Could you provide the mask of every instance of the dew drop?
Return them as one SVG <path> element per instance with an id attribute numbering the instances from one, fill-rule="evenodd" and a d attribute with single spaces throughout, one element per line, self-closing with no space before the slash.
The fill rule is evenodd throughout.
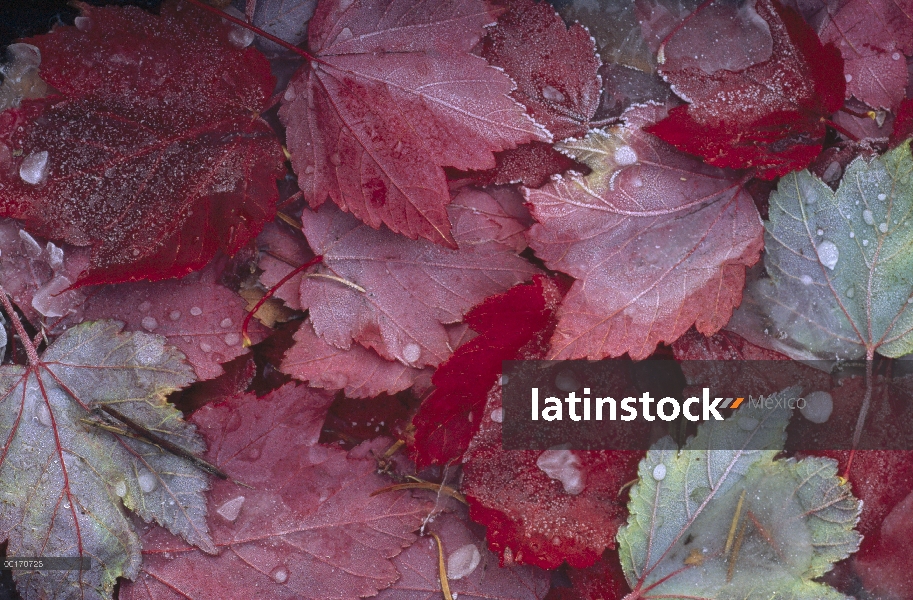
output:
<path id="1" fill-rule="evenodd" d="M 224 340 L 225 344 L 229 346 L 234 346 L 238 344 L 241 339 L 239 334 L 235 333 L 229 333 L 225 335 Z"/>
<path id="2" fill-rule="evenodd" d="M 537 467 L 545 473 L 549 478 L 560 481 L 566 494 L 577 495 L 584 491 L 585 483 L 584 474 L 579 468 L 579 462 L 577 456 L 569 450 L 563 449 L 551 449 L 541 453 L 536 462 Z"/>
<path id="3" fill-rule="evenodd" d="M 638 158 L 636 152 L 629 146 L 619 146 L 614 153 L 614 159 L 617 165 L 624 166 L 630 165 L 636 163 Z"/>
<path id="4" fill-rule="evenodd" d="M 155 318 L 150 316 L 147 316 L 142 319 L 141 323 L 143 328 L 150 332 L 155 330 L 158 326 L 158 322 Z"/>
<path id="5" fill-rule="evenodd" d="M 175 321 L 179 320 L 181 318 L 182 314 L 180 311 L 176 310 L 169 312 L 169 316 L 170 320 Z"/>
<path id="6" fill-rule="evenodd" d="M 869 242 L 867 239 L 863 239 L 862 242 L 863 246 L 868 246 Z"/>
<path id="7" fill-rule="evenodd" d="M 864 222 L 869 225 L 874 225 L 874 219 L 873 214 L 871 210 L 865 209 L 862 214 Z"/>
<path id="8" fill-rule="evenodd" d="M 127 488 L 125 480 L 120 480 L 115 483 L 114 490 L 115 494 L 119 497 L 124 497 L 127 492 Z"/>
<path id="9" fill-rule="evenodd" d="M 216 511 L 221 517 L 230 522 L 234 522 L 237 518 L 245 501 L 245 496 L 239 496 L 227 501 L 220 506 Z"/>
<path id="10" fill-rule="evenodd" d="M 330 157 L 330 161 L 333 165 L 337 166 L 341 165 L 341 158 L 339 154 L 340 153 L 333 153 Z"/>
<path id="11" fill-rule="evenodd" d="M 43 425 L 48 427 L 52 426 L 53 422 L 51 414 L 45 402 L 43 401 L 39 401 L 36 406 L 36 416 L 39 422 Z"/>
<path id="12" fill-rule="evenodd" d="M 490 415 L 492 421 L 499 423 L 503 423 L 503 408 L 497 408 L 492 411 Z"/>
<path id="13" fill-rule="evenodd" d="M 203 353 L 208 353 L 212 351 L 212 347 L 209 343 L 205 342 L 200 342 L 199 346 L 201 351 L 205 352 Z"/>
<path id="14" fill-rule="evenodd" d="M 652 472 L 652 477 L 657 481 L 661 481 L 665 478 L 667 470 L 665 464 L 661 463 L 655 466 Z"/>
<path id="15" fill-rule="evenodd" d="M 901 54 L 898 52 L 894 52 L 891 56 L 892 60 L 898 61 L 901 57 Z"/>
<path id="16" fill-rule="evenodd" d="M 197 306 L 193 306 L 189 311 L 192 316 L 200 316 L 203 312 L 201 308 Z"/>
<path id="17" fill-rule="evenodd" d="M 148 471 L 142 471 L 138 476 L 138 483 L 141 490 L 146 493 L 153 491 L 157 486 L 157 479 L 155 475 Z"/>
<path id="18" fill-rule="evenodd" d="M 565 369 L 558 373 L 555 379 L 555 386 L 562 391 L 567 392 L 573 392 L 580 388 L 580 382 L 578 376 L 571 369 Z"/>
<path id="19" fill-rule="evenodd" d="M 449 579 L 458 580 L 470 575 L 477 567 L 481 560 L 481 555 L 476 545 L 469 543 L 457 549 L 450 554 L 447 561 L 447 574 Z"/>
<path id="20" fill-rule="evenodd" d="M 418 345 L 413 343 L 409 343 L 404 347 L 403 352 L 403 357 L 407 363 L 415 363 L 420 357 L 421 353 L 421 349 Z"/>
<path id="21" fill-rule="evenodd" d="M 556 102 L 563 102 L 566 98 L 564 94 L 556 88 L 550 85 L 547 85 L 542 88 L 541 92 L 543 97 L 548 100 Z"/>
<path id="22" fill-rule="evenodd" d="M 753 417 L 743 416 L 738 419 L 738 424 L 741 429 L 747 431 L 752 431 L 758 426 L 759 420 Z"/>
<path id="23" fill-rule="evenodd" d="M 816 232 L 818 236 L 822 236 L 824 233 L 823 229 L 818 228 Z"/>
<path id="24" fill-rule="evenodd" d="M 150 301 L 143 301 L 138 307 L 138 309 L 142 312 L 147 312 L 151 309 L 152 305 Z"/>
<path id="25" fill-rule="evenodd" d="M 886 222 L 882 222 L 884 223 L 879 224 L 878 228 L 880 232 L 885 233 L 888 231 L 888 225 Z"/>
<path id="26" fill-rule="evenodd" d="M 224 318 L 220 323 L 220 327 L 225 328 L 231 327 L 233 321 L 229 318 Z"/>
<path id="27" fill-rule="evenodd" d="M 282 567 L 278 567 L 269 574 L 276 583 L 283 584 L 288 580 L 288 573 L 286 569 Z"/>
<path id="28" fill-rule="evenodd" d="M 800 277 L 801 284 L 806 285 L 806 286 L 810 285 L 814 282 L 813 281 L 812 277 L 806 274 L 805 274 Z"/>
<path id="29" fill-rule="evenodd" d="M 823 423 L 828 420 L 833 410 L 833 401 L 832 397 L 828 392 L 822 391 L 814 391 L 805 396 L 805 402 L 804 406 L 800 408 L 800 411 L 805 418 L 814 423 Z"/>
<path id="30" fill-rule="evenodd" d="M 842 168 L 839 162 L 835 161 L 832 161 L 825 170 L 822 176 L 823 180 L 829 183 L 833 183 L 839 179 L 842 173 Z"/>
<path id="31" fill-rule="evenodd" d="M 238 49 L 242 49 L 246 48 L 252 44 L 255 38 L 255 33 L 247 29 L 239 27 L 235 27 L 228 33 L 228 39 L 230 44 Z"/>
<path id="32" fill-rule="evenodd" d="M 33 185 L 37 185 L 45 181 L 48 174 L 48 163 L 49 153 L 46 151 L 38 151 L 30 154 L 21 162 L 19 174 L 22 180 L 27 183 Z"/>
<path id="33" fill-rule="evenodd" d="M 823 240 L 817 247 L 817 251 L 818 257 L 821 263 L 830 270 L 834 270 L 839 260 L 839 251 L 836 245 L 832 242 L 828 240 Z"/>
<path id="34" fill-rule="evenodd" d="M 886 196 L 887 197 L 885 193 L 882 193 L 878 194 L 878 200 L 882 201 L 886 200 Z"/>
<path id="35" fill-rule="evenodd" d="M 91 26 L 91 22 L 90 18 L 82 16 L 74 18 L 74 24 L 77 29 L 82 32 L 86 32 L 90 30 Z"/>
<path id="36" fill-rule="evenodd" d="M 855 233 L 851 231 L 850 233 L 849 231 L 849 236 L 850 238 L 854 238 L 855 237 Z"/>
<path id="37" fill-rule="evenodd" d="M 851 74 L 846 74 L 845 77 L 845 81 L 848 83 L 852 81 L 853 77 Z"/>
<path id="38" fill-rule="evenodd" d="M 500 383 L 502 386 L 508 384 L 509 380 L 510 379 L 508 375 L 504 374 L 502 374 L 500 378 Z"/>
<path id="39" fill-rule="evenodd" d="M 855 290 L 854 287 L 849 287 L 845 292 L 846 297 L 849 298 L 853 298 L 855 294 Z"/>

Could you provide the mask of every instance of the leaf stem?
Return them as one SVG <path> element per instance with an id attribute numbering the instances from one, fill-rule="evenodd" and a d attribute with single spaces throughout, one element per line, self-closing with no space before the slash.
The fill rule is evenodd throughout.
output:
<path id="1" fill-rule="evenodd" d="M 823 119 L 824 123 L 829 127 L 833 128 L 839 133 L 848 139 L 854 142 L 860 142 L 859 138 L 840 125 L 829 119 Z"/>
<path id="2" fill-rule="evenodd" d="M 248 333 L 249 324 L 254 315 L 267 300 L 273 296 L 275 292 L 296 275 L 316 264 L 322 262 L 323 256 L 318 255 L 309 261 L 301 265 L 289 273 L 267 291 L 247 314 L 242 325 L 242 335 L 245 347 L 249 347 L 251 343 Z"/>
<path id="3" fill-rule="evenodd" d="M 314 56 L 282 39 L 272 35 L 244 21 L 206 4 L 198 0 L 186 0 L 187 2 L 210 12 L 235 24 L 251 31 L 299 55 L 309 62 L 322 62 Z"/>
<path id="4" fill-rule="evenodd" d="M 30 366 L 34 367 L 38 365 L 40 361 L 35 347 L 20 320 L 11 302 L 5 289 L 0 284 L 0 302 L 7 313 L 25 349 Z"/>
<path id="5" fill-rule="evenodd" d="M 850 470 L 855 453 L 858 446 L 870 406 L 873 389 L 873 372 L 874 348 L 868 348 L 866 355 L 865 386 L 865 392 L 854 432 L 852 444 L 846 467 L 843 475 L 844 479 L 849 479 Z"/>

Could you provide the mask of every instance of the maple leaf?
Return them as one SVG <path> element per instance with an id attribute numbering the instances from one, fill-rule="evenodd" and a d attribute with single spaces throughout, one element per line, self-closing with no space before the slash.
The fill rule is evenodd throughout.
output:
<path id="1" fill-rule="evenodd" d="M 445 325 L 462 321 L 464 313 L 481 300 L 533 276 L 538 270 L 497 242 L 471 245 L 453 251 L 423 240 L 409 240 L 386 229 L 375 230 L 328 203 L 315 212 L 307 210 L 302 215 L 302 229 L 312 249 L 323 258 L 317 276 L 302 278 L 300 290 L 301 305 L 307 308 L 316 333 L 330 344 L 343 349 L 349 348 L 354 341 L 373 349 L 384 358 L 414 367 L 439 364 L 453 352 Z"/>
<path id="2" fill-rule="evenodd" d="M 618 534 L 619 551 L 626 578 L 634 591 L 627 598 L 686 597 L 713 598 L 732 595 L 749 600 L 784 596 L 807 599 L 845 598 L 827 585 L 812 581 L 858 548 L 861 536 L 853 530 L 861 508 L 848 486 L 838 481 L 835 461 L 819 458 L 773 460 L 782 448 L 791 411 L 783 406 L 772 410 L 751 406 L 740 409 L 738 417 L 699 425 L 698 434 L 680 452 L 668 436 L 656 443 L 639 466 L 639 481 L 631 488 L 628 523 Z M 712 437 L 714 446 L 726 448 L 707 451 Z M 797 388 L 789 388 L 781 394 L 799 393 Z"/>
<path id="3" fill-rule="evenodd" d="M 289 383 L 261 400 L 250 394 L 201 408 L 192 417 L 209 444 L 208 458 L 255 489 L 240 488 L 232 482 L 216 482 L 208 496 L 212 510 L 210 524 L 218 556 L 208 556 L 157 527 L 143 533 L 144 558 L 142 570 L 134 582 L 121 585 L 121 600 L 177 597 L 204 599 L 216 597 L 323 599 L 367 597 L 392 584 L 399 575 L 390 560 L 416 539 L 414 533 L 431 507 L 429 502 L 398 492 L 369 496 L 386 482 L 377 473 L 372 451 L 382 452 L 389 442 L 382 439 L 349 452 L 316 443 L 332 396 Z"/>
<path id="4" fill-rule="evenodd" d="M 907 301 L 913 296 L 913 285 L 909 277 L 913 256 L 908 249 L 912 236 L 910 216 L 913 209 L 913 189 L 910 184 L 913 161 L 908 142 L 882 156 L 869 161 L 859 157 L 850 164 L 836 193 L 806 170 L 785 176 L 770 199 L 770 220 L 767 224 L 765 264 L 769 278 L 756 281 L 750 291 L 767 314 L 773 335 L 821 358 L 837 359 L 872 358 L 875 352 L 894 358 L 913 352 L 913 309 Z"/>
<path id="5" fill-rule="evenodd" d="M 822 41 L 834 44 L 840 51 L 845 62 L 846 95 L 855 97 L 872 107 L 890 109 L 895 108 L 904 97 L 908 78 L 905 55 L 913 55 L 913 3 L 909 0 L 849 0 L 838 4 L 822 2 L 816 16 L 816 28 Z M 817 3 L 810 3 L 809 9 Z"/>
<path id="6" fill-rule="evenodd" d="M 140 541 L 120 507 L 121 502 L 148 522 L 154 520 L 208 553 L 216 551 L 206 523 L 206 506 L 202 492 L 209 488 L 208 477 L 190 462 L 137 438 L 116 435 L 86 422 L 100 422 L 91 414 L 96 407 L 114 407 L 120 413 L 191 453 L 203 451 L 203 444 L 194 427 L 182 420 L 179 412 L 164 400 L 165 395 L 192 382 L 193 374 L 180 353 L 165 345 L 163 338 L 145 333 L 122 333 L 120 323 L 106 321 L 80 324 L 61 335 L 39 358 L 29 345 L 29 366 L 0 366 L 0 437 L 0 539 L 8 540 L 7 552 L 13 556 L 80 556 L 93 560 L 89 571 L 17 571 L 14 577 L 24 597 L 86 598 L 110 598 L 118 576 L 135 577 L 140 566 Z M 21 338 L 25 331 L 14 320 Z"/>
<path id="7" fill-rule="evenodd" d="M 392 394 L 410 388 L 418 381 L 425 381 L 425 388 L 430 381 L 431 370 L 411 367 L 400 362 L 385 359 L 372 350 L 353 343 L 349 349 L 341 349 L 326 342 L 316 334 L 310 321 L 304 321 L 294 336 L 295 345 L 285 354 L 280 370 L 300 380 L 308 382 L 310 386 L 334 391 L 343 390 L 346 396 L 353 398 L 373 398 L 382 393 Z"/>
<path id="8" fill-rule="evenodd" d="M 628 353 L 634 359 L 649 357 L 658 343 L 673 341 L 695 324 L 702 333 L 712 333 L 724 326 L 741 298 L 745 267 L 754 263 L 760 254 L 762 226 L 752 199 L 734 173 L 705 165 L 641 131 L 641 127 L 664 117 L 664 110 L 657 106 L 634 107 L 625 113 L 626 125 L 606 131 L 596 130 L 584 139 L 560 144 L 561 149 L 594 169 L 589 176 L 570 175 L 536 190 L 525 190 L 537 224 L 530 229 L 530 246 L 549 268 L 565 272 L 578 280 L 565 297 L 558 313 L 559 322 L 552 340 L 551 358 L 600 358 Z"/>
<path id="9" fill-rule="evenodd" d="M 585 28 L 578 23 L 567 27 L 560 17 L 548 3 L 531 0 L 514 0 L 482 40 L 480 54 L 491 64 L 502 68 L 518 84 L 511 96 L 524 105 L 535 120 L 544 126 L 558 139 L 581 136 L 585 134 L 599 104 L 602 82 L 598 74 L 601 62 L 595 52 L 595 43 Z"/>
<path id="10" fill-rule="evenodd" d="M 545 571 L 529 566 L 498 567 L 496 556 L 487 549 L 479 526 L 469 520 L 465 508 L 456 512 L 446 512 L 435 518 L 428 529 L 438 535 L 442 545 L 449 587 L 453 597 L 468 600 L 542 600 L 549 589 L 549 576 Z M 376 598 L 380 600 L 429 600 L 440 596 L 441 588 L 439 577 L 439 557 L 437 543 L 429 536 L 416 542 L 392 561 L 402 577 L 389 588 L 380 592 Z"/>
<path id="11" fill-rule="evenodd" d="M 482 0 L 443 0 L 418 5 L 408 0 L 330 0 L 320 3 L 309 25 L 309 47 L 315 56 L 291 79 L 279 114 L 287 129 L 287 141 L 301 189 L 314 209 L 328 198 L 372 227 L 386 226 L 413 239 L 420 237 L 454 247 L 445 207 L 450 201 L 442 166 L 465 170 L 481 170 L 495 167 L 494 152 L 536 139 L 548 141 L 549 135 L 526 116 L 522 107 L 507 96 L 514 86 L 507 76 L 469 53 L 492 18 Z"/>
<path id="12" fill-rule="evenodd" d="M 416 429 L 412 442 L 413 457 L 419 465 L 446 464 L 458 459 L 466 449 L 481 424 L 479 416 L 485 404 L 488 393 L 500 375 L 503 360 L 512 360 L 526 356 L 540 356 L 546 351 L 543 346 L 554 326 L 554 313 L 561 294 L 554 282 L 543 276 L 536 276 L 531 284 L 518 285 L 503 293 L 486 299 L 465 315 L 465 322 L 480 335 L 458 349 L 433 375 L 434 392 L 425 400 L 412 422 Z"/>
<path id="13" fill-rule="evenodd" d="M 913 492 L 895 506 L 880 523 L 880 529 L 876 532 L 877 542 L 868 553 L 861 548 L 859 555 L 853 557 L 853 565 L 855 572 L 865 585 L 865 589 L 876 597 L 893 600 L 900 600 L 913 594 L 913 564 L 908 550 L 911 531 L 911 510 L 913 510 Z"/>
<path id="14" fill-rule="evenodd" d="M 776 0 L 758 0 L 754 9 L 767 22 L 772 38 L 772 53 L 769 59 L 736 72 L 723 69 L 710 74 L 686 62 L 678 69 L 672 55 L 666 59 L 670 65 L 662 67 L 661 73 L 676 93 L 690 104 L 671 109 L 667 118 L 651 126 L 647 130 L 684 151 L 701 156 L 710 164 L 731 168 L 754 168 L 759 177 L 771 179 L 807 166 L 821 150 L 826 117 L 842 107 L 845 87 L 842 57 L 832 45 L 822 45 L 813 31 L 796 12 L 779 4 Z"/>
<path id="15" fill-rule="evenodd" d="M 104 287 L 93 292 L 81 308 L 84 319 L 112 318 L 125 322 L 127 330 L 145 331 L 162 335 L 187 358 L 200 380 L 212 379 L 223 373 L 221 364 L 248 352 L 242 344 L 242 323 L 247 313 L 245 300 L 217 282 L 218 270 L 213 264 L 198 272 L 177 280 L 129 283 Z M 255 322 L 247 331 L 255 344 L 265 338 L 266 328 Z"/>
<path id="16" fill-rule="evenodd" d="M 453 236 L 461 248 L 476 246 L 493 247 L 492 241 L 510 251 L 518 254 L 525 250 L 528 244 L 526 233 L 533 220 L 524 204 L 524 199 L 513 187 L 485 190 L 465 189 L 456 194 L 451 203 L 447 208 L 453 228 Z"/>
<path id="17" fill-rule="evenodd" d="M 621 567 L 617 551 L 611 550 L 606 550 L 601 558 L 594 565 L 582 569 L 568 568 L 567 573 L 572 587 L 553 587 L 546 600 L 603 600 L 624 598 L 630 590 Z"/>
<path id="18" fill-rule="evenodd" d="M 231 27 L 201 10 L 168 2 L 157 17 L 135 8 L 84 8 L 80 27 L 62 27 L 28 42 L 40 48 L 43 59 L 40 74 L 59 93 L 23 102 L 21 108 L 0 112 L 0 145 L 18 154 L 0 173 L 4 194 L 0 209 L 5 215 L 23 219 L 31 232 L 92 249 L 92 263 L 77 285 L 182 276 L 205 265 L 220 248 L 231 255 L 248 242 L 273 217 L 277 195 L 275 180 L 284 174 L 281 148 L 272 129 L 256 115 L 265 108 L 274 84 L 267 60 L 252 48 L 241 50 L 228 43 Z"/>

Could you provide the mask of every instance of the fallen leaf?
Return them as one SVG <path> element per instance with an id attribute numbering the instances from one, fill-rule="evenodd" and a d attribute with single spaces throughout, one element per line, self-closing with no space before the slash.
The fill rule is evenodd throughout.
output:
<path id="1" fill-rule="evenodd" d="M 709 166 L 678 152 L 640 128 L 664 117 L 664 109 L 655 105 L 632 108 L 625 113 L 626 125 L 606 131 L 597 130 L 581 140 L 560 144 L 562 149 L 594 170 L 589 176 L 569 175 L 540 189 L 525 191 L 534 217 L 539 222 L 530 229 L 530 246 L 549 268 L 567 273 L 578 280 L 566 295 L 558 312 L 559 323 L 552 339 L 551 359 L 600 358 L 628 353 L 634 360 L 648 357 L 660 342 L 672 342 L 694 325 L 703 333 L 713 333 L 725 325 L 741 297 L 745 268 L 753 264 L 760 254 L 762 226 L 752 199 L 735 173 Z"/>
<path id="2" fill-rule="evenodd" d="M 518 183 L 534 188 L 541 187 L 554 175 L 562 174 L 572 169 L 585 170 L 583 166 L 553 148 L 551 144 L 534 141 L 516 148 L 495 153 L 496 166 L 492 169 L 483 171 L 459 172 L 450 172 L 450 179 L 466 177 L 476 184 L 482 186 L 500 185 Z"/>
<path id="3" fill-rule="evenodd" d="M 375 229 L 384 224 L 394 232 L 455 247 L 445 209 L 450 200 L 442 167 L 447 166 L 462 170 L 485 170 L 495 166 L 494 152 L 534 140 L 549 140 L 548 134 L 527 117 L 522 107 L 508 96 L 514 86 L 507 76 L 469 53 L 493 19 L 482 0 L 451 0 L 418 5 L 408 0 L 333 0 L 320 3 L 309 25 L 309 47 L 315 57 L 291 79 L 279 114 L 286 127 L 291 160 L 306 199 L 316 209 L 328 198 Z"/>
<path id="4" fill-rule="evenodd" d="M 189 461 L 136 438 L 114 434 L 82 421 L 99 421 L 92 413 L 95 407 L 116 406 L 116 410 L 190 452 L 200 453 L 205 447 L 198 433 L 164 397 L 194 380 L 192 372 L 180 353 L 165 345 L 162 337 L 143 333 L 122 333 L 120 323 L 106 321 L 81 324 L 64 332 L 38 359 L 27 366 L 7 365 L 0 368 L 0 431 L 3 437 L 0 470 L 0 537 L 6 541 L 9 556 L 78 556 L 92 559 L 89 571 L 15 571 L 18 591 L 26 598 L 110 599 L 117 577 L 136 577 L 140 567 L 140 540 L 121 509 L 121 503 L 148 522 L 154 520 L 206 552 L 216 552 L 206 521 L 206 503 L 202 493 L 209 487 L 208 476 Z"/>
<path id="5" fill-rule="evenodd" d="M 317 212 L 306 210 L 302 216 L 303 231 L 311 247 L 323 260 L 314 272 L 320 276 L 302 278 L 300 290 L 301 305 L 307 308 L 316 333 L 327 342 L 341 349 L 348 349 L 353 341 L 375 350 L 383 358 L 416 368 L 439 365 L 453 352 L 445 325 L 459 322 L 473 305 L 533 276 L 537 269 L 496 242 L 451 250 L 423 240 L 411 241 L 386 229 L 375 230 L 331 205 L 325 205 Z"/>
<path id="6" fill-rule="evenodd" d="M 740 409 L 736 418 L 704 423 L 680 452 L 669 437 L 657 442 L 639 466 L 639 481 L 631 488 L 628 523 L 618 534 L 619 552 L 626 578 L 632 589 L 631 598 L 672 597 L 714 598 L 730 595 L 752 599 L 779 597 L 844 600 L 845 596 L 814 580 L 830 570 L 833 564 L 857 551 L 861 537 L 854 529 L 861 507 L 848 485 L 841 484 L 836 475 L 836 461 L 818 458 L 774 460 L 785 440 L 785 427 L 791 412 L 786 406 L 772 409 L 748 406 Z M 794 388 L 782 391 L 786 397 L 799 391 Z"/>
<path id="7" fill-rule="evenodd" d="M 843 106 L 845 83 L 843 75 L 843 61 L 838 50 L 831 45 L 823 45 L 809 25 L 793 10 L 782 6 L 775 0 L 758 0 L 754 10 L 768 25 L 772 39 L 772 53 L 769 59 L 738 71 L 720 70 L 710 74 L 686 61 L 676 61 L 674 55 L 667 57 L 668 65 L 662 65 L 661 73 L 677 94 L 690 104 L 671 109 L 665 119 L 651 126 L 646 130 L 684 151 L 703 157 L 708 163 L 722 167 L 755 170 L 758 177 L 771 179 L 807 166 L 821 150 L 826 118 Z M 675 41 L 674 33 L 667 47 Z"/>
<path id="8" fill-rule="evenodd" d="M 481 43 L 480 54 L 491 64 L 501 68 L 518 84 L 511 96 L 526 107 L 531 116 L 559 139 L 584 136 L 599 104 L 602 82 L 598 74 L 601 62 L 595 52 L 595 42 L 584 27 L 577 22 L 568 28 L 549 3 L 530 0 L 514 0 L 507 5 L 507 10 L 499 16 L 497 24 L 489 29 Z"/>
<path id="9" fill-rule="evenodd" d="M 122 600 L 177 598 L 211 599 L 215 597 L 329 600 L 372 596 L 398 579 L 398 574 L 391 560 L 416 539 L 415 534 L 431 504 L 403 492 L 369 495 L 387 482 L 376 473 L 376 462 L 371 454 L 390 442 L 382 439 L 349 452 L 316 443 L 332 396 L 289 383 L 263 399 L 248 394 L 203 407 L 191 417 L 209 443 L 208 459 L 221 465 L 227 473 L 255 489 L 242 488 L 230 481 L 217 481 L 209 495 L 210 523 L 218 556 L 207 556 L 158 527 L 143 532 L 143 566 L 135 581 L 123 583 L 119 594 Z"/>
<path id="10" fill-rule="evenodd" d="M 42 99 L 25 100 L 20 108 L 0 112 L 0 155 L 12 149 L 18 153 L 0 173 L 4 192 L 0 212 L 24 220 L 30 232 L 92 249 L 91 265 L 76 283 L 80 285 L 182 276 L 207 264 L 219 248 L 232 255 L 258 234 L 264 224 L 272 219 L 278 195 L 275 180 L 284 174 L 281 149 L 272 128 L 257 116 L 266 106 L 274 84 L 267 60 L 254 49 L 235 49 L 229 41 L 230 26 L 194 7 L 165 2 L 158 17 L 133 7 L 84 8 L 80 27 L 59 27 L 49 34 L 27 40 L 42 50 L 41 76 L 59 92 Z"/>

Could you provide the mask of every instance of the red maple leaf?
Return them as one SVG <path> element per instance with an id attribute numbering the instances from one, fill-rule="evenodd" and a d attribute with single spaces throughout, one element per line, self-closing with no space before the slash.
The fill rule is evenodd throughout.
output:
<path id="1" fill-rule="evenodd" d="M 417 5 L 409 0 L 322 1 L 309 25 L 309 47 L 315 56 L 294 76 L 286 92 L 280 116 L 287 127 L 288 144 L 301 189 L 314 209 L 328 198 L 372 227 L 386 226 L 413 239 L 421 237 L 455 247 L 445 207 L 449 202 L 443 165 L 469 171 L 495 167 L 494 152 L 536 139 L 548 139 L 547 133 L 527 117 L 522 107 L 507 96 L 514 86 L 507 76 L 469 53 L 493 18 L 482 0 L 445 0 Z"/>
<path id="2" fill-rule="evenodd" d="M 569 274 L 578 280 L 562 301 L 550 356 L 557 359 L 618 357 L 626 353 L 637 360 L 649 356 L 660 342 L 672 342 L 695 324 L 703 333 L 713 333 L 725 325 L 741 298 L 746 267 L 757 261 L 763 240 L 761 222 L 752 199 L 735 173 L 711 167 L 677 151 L 640 129 L 664 116 L 664 108 L 643 105 L 625 112 L 626 126 L 606 132 L 597 131 L 581 140 L 563 144 L 564 150 L 587 163 L 594 171 L 588 176 L 567 176 L 542 188 L 525 192 L 538 224 L 530 229 L 530 245 L 548 267 Z"/>
<path id="3" fill-rule="evenodd" d="M 437 388 L 423 403 L 413 422 L 416 428 L 412 448 L 413 457 L 420 466 L 435 463 L 446 464 L 460 458 L 478 429 L 488 394 L 500 374 L 503 360 L 513 360 L 525 356 L 541 356 L 545 351 L 545 344 L 554 326 L 554 313 L 561 294 L 555 283 L 543 276 L 536 276 L 532 283 L 515 286 L 503 294 L 490 297 L 467 313 L 465 320 L 479 335 L 459 348 L 433 375 L 432 382 Z"/>
<path id="4" fill-rule="evenodd" d="M 370 596 L 393 583 L 399 575 L 390 560 L 417 538 L 414 534 L 431 505 L 402 492 L 369 496 L 386 483 L 376 472 L 372 450 L 383 451 L 384 440 L 348 451 L 316 444 L 331 396 L 289 383 L 262 400 L 250 395 L 227 399 L 218 405 L 207 405 L 195 413 L 192 418 L 209 443 L 208 460 L 220 465 L 228 474 L 254 488 L 241 487 L 230 481 L 217 481 L 209 493 L 210 523 L 219 556 L 207 556 L 161 528 L 147 529 L 143 534 L 143 568 L 135 581 L 122 584 L 120 595 L 123 600 L 162 598 L 177 594 L 193 598 L 225 598 L 229 597 L 326 600 Z"/>
<path id="5" fill-rule="evenodd" d="M 237 49 L 229 43 L 230 26 L 194 7 L 165 3 L 159 17 L 135 8 L 85 8 L 79 27 L 60 27 L 47 35 L 26 40 L 42 50 L 41 76 L 58 91 L 46 98 L 25 101 L 20 108 L 0 113 L 0 145 L 18 152 L 0 173 L 3 190 L 0 212 L 24 220 L 31 232 L 92 249 L 91 265 L 76 283 L 87 284 L 176 277 L 203 267 L 220 248 L 231 255 L 253 238 L 274 214 L 277 193 L 275 180 L 284 173 L 281 149 L 273 131 L 257 114 L 266 107 L 274 82 L 267 60 L 254 49 Z"/>
<path id="6" fill-rule="evenodd" d="M 481 55 L 492 64 L 502 68 L 518 85 L 510 95 L 524 105 L 536 121 L 545 126 L 558 140 L 584 135 L 599 105 L 602 83 L 598 73 L 601 63 L 596 53 L 595 42 L 584 27 L 578 23 L 567 27 L 561 18 L 548 3 L 531 0 L 514 0 L 508 3 L 508 10 L 499 17 L 497 25 L 490 29 L 481 45 Z"/>
<path id="7" fill-rule="evenodd" d="M 843 105 L 845 85 L 842 59 L 838 50 L 831 45 L 823 45 L 811 27 L 804 22 L 799 14 L 773 0 L 759 0 L 756 4 L 757 13 L 768 23 L 773 44 L 771 58 L 738 71 L 719 70 L 711 74 L 686 62 L 678 68 L 675 55 L 665 56 L 663 47 L 660 54 L 666 59 L 661 74 L 689 104 L 671 109 L 667 117 L 646 130 L 682 150 L 703 157 L 708 163 L 722 167 L 756 170 L 758 177 L 771 179 L 806 167 L 821 150 L 826 118 Z"/>

